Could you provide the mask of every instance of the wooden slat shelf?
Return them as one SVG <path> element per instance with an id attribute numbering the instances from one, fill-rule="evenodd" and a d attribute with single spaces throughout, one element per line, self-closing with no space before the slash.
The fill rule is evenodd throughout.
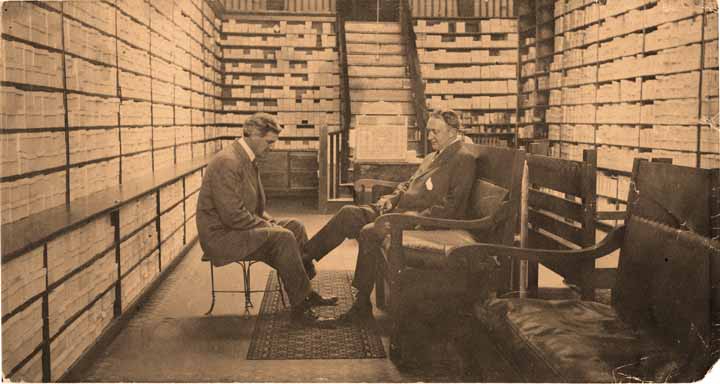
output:
<path id="1" fill-rule="evenodd" d="M 130 201 L 171 183 L 187 175 L 204 167 L 210 156 L 195 159 L 168 169 L 161 169 L 149 175 L 137 179 L 79 199 L 71 201 L 70 206 L 59 206 L 38 213 L 13 223 L 3 225 L 2 238 L 2 260 L 3 264 L 43 243 L 47 242 L 53 238 L 95 218 L 119 207 Z"/>

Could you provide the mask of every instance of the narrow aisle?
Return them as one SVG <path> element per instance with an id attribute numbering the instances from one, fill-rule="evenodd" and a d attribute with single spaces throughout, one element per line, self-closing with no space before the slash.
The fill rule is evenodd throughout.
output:
<path id="1" fill-rule="evenodd" d="M 106 382 L 113 381 L 311 381 L 405 381 L 414 379 L 401 374 L 389 359 L 325 360 L 245 360 L 263 293 L 253 294 L 253 308 L 248 318 L 244 316 L 242 295 L 222 295 L 218 297 L 212 316 L 204 316 L 210 304 L 210 280 L 208 263 L 201 263 L 201 249 L 197 244 L 167 277 L 111 343 L 102 349 L 86 369 L 74 373 L 69 380 Z M 294 217 L 304 222 L 310 235 L 314 233 L 330 218 L 297 203 L 277 203 L 271 213 L 277 217 Z M 356 241 L 347 241 L 319 264 L 317 269 L 334 270 L 353 270 L 357 248 Z M 238 264 L 215 269 L 217 286 L 227 289 L 241 286 L 241 270 Z M 270 268 L 263 264 L 255 264 L 252 269 L 251 281 L 253 289 L 264 289 Z M 378 311 L 377 317 L 386 351 L 388 344 L 388 324 L 386 316 Z"/>

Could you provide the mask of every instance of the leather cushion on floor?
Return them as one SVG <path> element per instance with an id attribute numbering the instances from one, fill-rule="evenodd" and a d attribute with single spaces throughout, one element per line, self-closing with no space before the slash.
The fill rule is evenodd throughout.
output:
<path id="1" fill-rule="evenodd" d="M 460 245 L 472 244 L 476 242 L 472 235 L 468 231 L 462 230 L 411 230 L 403 232 L 403 250 L 406 266 L 415 268 L 428 269 L 443 269 L 447 268 L 447 256 L 451 248 Z M 387 255 L 389 248 L 389 238 L 386 238 L 384 246 Z"/>
<path id="2" fill-rule="evenodd" d="M 634 330 L 620 320 L 612 307 L 594 302 L 573 300 L 505 299 L 492 299 L 488 303 L 475 305 L 475 316 L 499 342 L 499 346 L 522 370 L 527 379 L 538 382 L 612 382 L 627 381 L 633 378 L 655 381 L 664 381 L 681 367 L 684 360 L 646 332 Z"/>

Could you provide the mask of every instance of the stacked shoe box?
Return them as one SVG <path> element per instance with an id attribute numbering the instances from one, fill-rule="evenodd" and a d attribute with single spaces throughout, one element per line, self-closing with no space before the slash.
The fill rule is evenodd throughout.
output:
<path id="1" fill-rule="evenodd" d="M 39 247 L 2 265 L 2 312 L 3 318 L 33 296 L 37 295 L 45 289 L 45 279 L 46 271 L 43 265 L 43 248 Z M 3 346 L 3 367 L 14 367 L 42 343 L 42 301 L 36 299 L 33 303 L 12 317 L 3 322 L 2 330 Z M 42 369 L 37 364 L 38 357 L 42 355 L 38 352 L 23 372 L 13 377 L 22 378 L 28 380 L 42 380 Z"/>

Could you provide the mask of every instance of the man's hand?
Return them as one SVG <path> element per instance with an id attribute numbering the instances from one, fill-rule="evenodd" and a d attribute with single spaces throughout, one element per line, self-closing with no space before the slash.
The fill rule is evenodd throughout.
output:
<path id="1" fill-rule="evenodd" d="M 381 214 L 387 213 L 393 209 L 393 207 L 391 199 L 385 196 L 382 196 L 377 202 Z"/>
<path id="2" fill-rule="evenodd" d="M 263 212 L 262 219 L 273 225 L 270 226 L 273 226 L 277 224 L 277 222 L 271 215 L 266 212 Z"/>

